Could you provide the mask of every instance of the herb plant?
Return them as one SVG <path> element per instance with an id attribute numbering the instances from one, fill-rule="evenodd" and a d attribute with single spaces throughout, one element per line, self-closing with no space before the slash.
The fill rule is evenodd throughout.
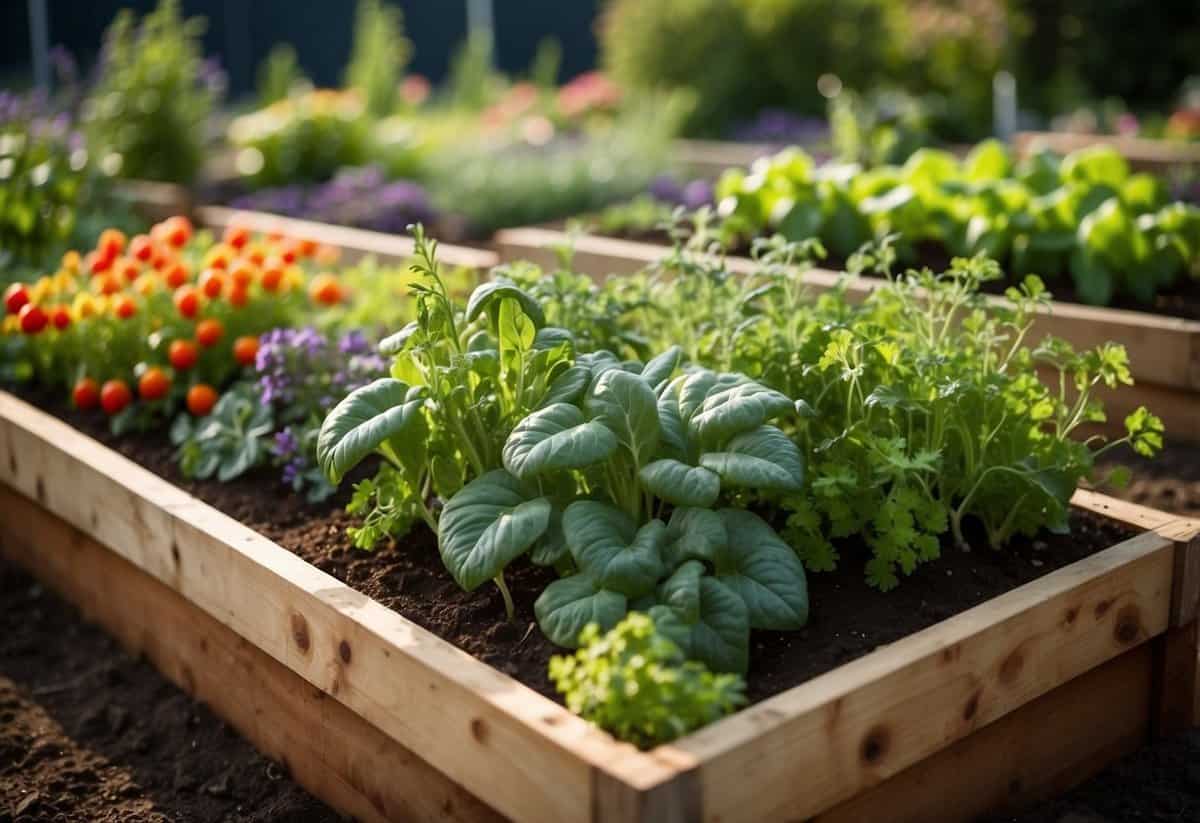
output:
<path id="1" fill-rule="evenodd" d="M 551 658 L 549 675 L 565 698 L 568 708 L 622 740 L 647 749 L 670 741 L 713 722 L 744 704 L 744 681 L 737 674 L 714 674 L 697 661 L 690 661 L 670 638 L 656 629 L 654 621 L 644 614 L 631 613 L 605 634 L 596 623 L 587 624 L 579 638 L 580 649 L 574 655 Z"/>
<path id="2" fill-rule="evenodd" d="M 267 438 L 274 429 L 271 406 L 260 403 L 256 389 L 251 384 L 241 383 L 228 390 L 220 399 L 208 416 L 195 420 L 188 414 L 179 414 L 170 431 L 171 442 L 177 446 L 180 469 L 186 477 L 202 479 L 214 478 L 225 483 L 261 464 L 268 455 Z"/>

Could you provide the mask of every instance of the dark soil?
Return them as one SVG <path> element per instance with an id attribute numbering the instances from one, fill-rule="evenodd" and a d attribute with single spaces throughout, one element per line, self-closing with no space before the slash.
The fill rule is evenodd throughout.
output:
<path id="1" fill-rule="evenodd" d="M 335 821 L 341 819 L 290 780 L 279 765 L 263 757 L 207 709 L 163 679 L 150 664 L 125 654 L 117 643 L 21 571 L 0 562 L 0 821 L 73 823 L 77 821 L 110 821 L 114 823 L 191 823 L 195 821 L 237 821 L 247 823 L 289 823 Z"/>
<path id="2" fill-rule="evenodd" d="M 1105 490 L 1109 494 L 1157 509 L 1190 517 L 1200 517 L 1200 443 L 1168 442 L 1166 448 L 1151 460 L 1123 450 L 1121 455 L 1103 461 L 1099 467 L 1105 472 L 1118 465 L 1127 466 L 1132 472 L 1133 478 L 1127 488 L 1120 490 Z"/>
<path id="3" fill-rule="evenodd" d="M 1142 748 L 1061 797 L 1018 815 L 999 815 L 986 818 L 982 823 L 1182 823 L 1200 821 L 1200 729 L 1189 732 Z"/>
<path id="4" fill-rule="evenodd" d="M 341 510 L 344 498 L 314 507 L 280 485 L 275 469 L 263 469 L 227 484 L 187 481 L 178 474 L 168 442 L 160 435 L 114 439 L 100 417 L 82 415 L 51 405 L 51 409 L 93 436 L 273 540 L 319 568 L 549 697 L 557 698 L 546 672 L 549 657 L 559 651 L 537 629 L 532 608 L 536 598 L 553 577 L 553 571 L 517 562 L 505 574 L 516 605 L 516 622 L 506 622 L 502 599 L 497 588 L 489 584 L 470 594 L 460 590 L 443 567 L 432 534 L 420 528 L 399 544 L 368 553 L 350 547 L 344 529 L 355 522 Z M 748 695 L 752 701 L 764 699 L 1126 538 L 1131 532 L 1112 521 L 1082 511 L 1072 514 L 1072 535 L 1020 541 L 1004 551 L 992 551 L 980 540 L 975 551 L 965 552 L 947 545 L 939 561 L 924 565 L 885 597 L 864 583 L 862 547 L 843 545 L 839 571 L 809 575 L 810 597 L 814 607 L 808 627 L 798 632 L 756 632 L 753 637 Z"/>
<path id="5" fill-rule="evenodd" d="M 1152 304 L 1142 303 L 1126 295 L 1119 295 L 1106 307 L 1130 310 L 1186 319 L 1200 319 L 1200 280 L 1181 275 L 1178 282 L 1170 289 L 1156 295 Z M 1087 303 L 1078 295 L 1069 272 L 1039 272 L 1056 301 L 1066 303 Z M 949 266 L 951 256 L 941 246 L 926 244 L 918 249 L 918 260 L 912 267 L 927 267 L 934 271 L 945 271 Z M 617 233 L 609 236 L 670 247 L 674 243 L 665 231 L 655 229 Z M 814 263 L 819 267 L 836 271 L 845 270 L 845 259 L 832 255 Z M 994 294 L 1002 294 L 1011 283 L 1007 278 L 984 284 L 984 291 Z M 730 255 L 749 256 L 751 248 L 748 243 L 740 243 L 729 250 Z M 561 224 L 550 224 L 560 229 Z M 863 275 L 871 278 L 870 272 Z M 910 267 L 905 265 L 900 270 Z"/>

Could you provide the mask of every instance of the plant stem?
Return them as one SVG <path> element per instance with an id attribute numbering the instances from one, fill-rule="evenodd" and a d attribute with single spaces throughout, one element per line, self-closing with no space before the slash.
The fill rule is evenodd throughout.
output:
<path id="1" fill-rule="evenodd" d="M 494 581 L 500 590 L 504 601 L 507 618 L 509 622 L 514 622 L 515 618 L 515 607 L 509 590 L 504 579 L 503 571 L 494 578 Z"/>

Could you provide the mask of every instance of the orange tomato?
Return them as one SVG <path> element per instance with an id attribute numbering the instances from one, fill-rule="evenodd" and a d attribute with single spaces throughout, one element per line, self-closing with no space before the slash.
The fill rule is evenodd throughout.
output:
<path id="1" fill-rule="evenodd" d="M 168 393 L 171 383 L 169 376 L 161 369 L 157 367 L 151 367 L 142 374 L 138 382 L 138 394 L 143 400 L 150 401 L 161 399 Z"/>
<path id="2" fill-rule="evenodd" d="M 315 303 L 327 306 L 337 305 L 342 299 L 342 288 L 336 277 L 329 273 L 323 273 L 316 276 L 310 284 L 309 293 L 310 299 Z"/>
<path id="3" fill-rule="evenodd" d="M 101 234 L 98 241 L 96 249 L 97 253 L 102 257 L 110 261 L 117 257 L 125 248 L 126 244 L 126 237 L 123 232 L 112 228 L 104 230 Z"/>
<path id="4" fill-rule="evenodd" d="M 196 327 L 195 339 L 201 346 L 210 347 L 216 345 L 224 334 L 224 328 L 220 321 L 214 318 L 208 318 L 198 323 Z"/>
<path id="5" fill-rule="evenodd" d="M 235 282 L 231 288 L 229 296 L 229 303 L 236 308 L 244 307 L 248 301 L 248 290 L 247 286 Z"/>
<path id="6" fill-rule="evenodd" d="M 216 390 L 206 384 L 198 384 L 191 387 L 187 392 L 186 403 L 189 412 L 195 416 L 202 417 L 210 414 L 217 401 L 218 397 Z"/>
<path id="7" fill-rule="evenodd" d="M 250 366 L 255 363 L 257 354 L 259 349 L 259 341 L 257 337 L 251 336 L 243 336 L 236 339 L 233 346 L 233 351 L 234 359 L 241 365 L 246 366 Z"/>
<path id="8" fill-rule="evenodd" d="M 198 350 L 195 344 L 189 340 L 177 339 L 172 342 L 168 348 L 168 359 L 172 367 L 179 371 L 185 371 L 192 368 L 198 360 Z"/>
<path id="9" fill-rule="evenodd" d="M 112 295 L 118 293 L 121 289 L 120 281 L 113 274 L 105 274 L 98 277 L 93 280 L 93 288 L 97 293 L 105 295 Z"/>
<path id="10" fill-rule="evenodd" d="M 137 312 L 137 307 L 135 302 L 130 296 L 123 296 L 118 298 L 114 305 L 114 314 L 121 319 L 128 319 L 133 317 Z"/>
<path id="11" fill-rule="evenodd" d="M 129 244 L 129 256 L 143 263 L 149 262 L 155 256 L 155 251 L 153 243 L 151 239 L 148 235 L 141 234 L 133 236 Z"/>
<path id="12" fill-rule="evenodd" d="M 19 322 L 22 331 L 27 334 L 34 335 L 40 333 L 46 326 L 48 322 L 48 318 L 44 310 L 35 304 L 27 304 L 22 307 L 18 313 Z"/>
<path id="13" fill-rule="evenodd" d="M 262 266 L 266 258 L 266 253 L 261 246 L 255 245 L 246 252 L 246 257 L 254 266 Z"/>
<path id="14" fill-rule="evenodd" d="M 199 281 L 200 288 L 206 297 L 213 299 L 218 299 L 223 293 L 225 286 L 225 277 L 220 271 L 212 269 L 206 269 L 201 275 Z"/>
<path id="15" fill-rule="evenodd" d="M 114 258 L 107 258 L 94 252 L 89 254 L 85 260 L 89 274 L 94 276 L 106 272 L 111 268 Z"/>
<path id="16" fill-rule="evenodd" d="M 118 276 L 126 281 L 131 283 L 136 280 L 140 272 L 140 265 L 134 260 L 123 258 L 118 258 L 114 263 L 114 268 Z"/>
<path id="17" fill-rule="evenodd" d="M 66 329 L 71 324 L 71 316 L 69 310 L 64 306 L 58 306 L 53 309 L 51 316 L 53 325 L 60 330 Z"/>
<path id="18" fill-rule="evenodd" d="M 163 239 L 169 245 L 177 249 L 183 248 L 192 237 L 192 223 L 184 216 L 175 216 L 164 220 L 162 232 Z"/>
<path id="19" fill-rule="evenodd" d="M 104 411 L 111 416 L 120 412 L 126 408 L 132 400 L 132 393 L 127 383 L 122 380 L 114 379 L 105 382 L 100 391 L 100 403 Z"/>
<path id="20" fill-rule="evenodd" d="M 314 256 L 318 249 L 318 243 L 310 239 L 299 239 L 296 246 L 299 256 L 303 258 L 308 258 Z"/>
<path id="21" fill-rule="evenodd" d="M 219 269 L 223 270 L 227 268 L 234 256 L 235 250 L 223 244 L 217 244 L 210 249 L 205 256 L 204 261 L 206 268 Z"/>
<path id="22" fill-rule="evenodd" d="M 76 382 L 72 393 L 74 405 L 81 410 L 89 410 L 94 408 L 98 405 L 100 398 L 100 388 L 96 380 L 85 376 Z"/>
<path id="23" fill-rule="evenodd" d="M 255 271 L 254 266 L 250 263 L 246 261 L 238 261 L 230 271 L 230 275 L 235 285 L 248 286 L 253 282 Z"/>
<path id="24" fill-rule="evenodd" d="M 183 262 L 177 261 L 170 265 L 166 272 L 165 277 L 168 288 L 177 289 L 187 283 L 189 278 L 189 273 L 186 266 Z"/>
<path id="25" fill-rule="evenodd" d="M 298 257 L 298 247 L 295 241 L 287 241 L 282 247 L 279 253 L 279 257 L 283 260 L 284 263 L 289 265 L 295 262 Z"/>
<path id="26" fill-rule="evenodd" d="M 261 285 L 265 291 L 273 293 L 278 291 L 282 283 L 284 273 L 281 266 L 272 266 L 269 261 L 262 273 Z"/>
<path id="27" fill-rule="evenodd" d="M 191 319 L 195 317 L 199 309 L 199 295 L 195 288 L 190 286 L 184 285 L 175 290 L 173 298 L 174 303 L 181 316 Z"/>
<path id="28" fill-rule="evenodd" d="M 250 238 L 250 232 L 246 227 L 233 224 L 227 226 L 223 234 L 223 242 L 239 251 L 245 247 Z"/>

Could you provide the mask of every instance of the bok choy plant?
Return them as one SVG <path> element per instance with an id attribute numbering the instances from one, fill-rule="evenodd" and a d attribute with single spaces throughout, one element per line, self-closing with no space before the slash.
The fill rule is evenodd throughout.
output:
<path id="1" fill-rule="evenodd" d="M 437 270 L 435 245 L 417 229 L 417 319 L 381 344 L 393 358 L 392 375 L 349 394 L 326 418 L 318 440 L 318 460 L 333 483 L 372 452 L 386 460 L 390 507 L 406 506 L 437 532 L 441 559 L 458 584 L 468 591 L 493 580 L 503 593 L 510 618 L 515 610 L 503 578 L 506 567 L 520 557 L 558 569 L 562 578 L 548 586 L 534 605 L 539 624 L 552 642 L 574 648 L 588 623 L 610 630 L 631 610 L 646 611 L 684 653 L 720 671 L 746 671 L 750 628 L 796 629 L 807 621 L 808 601 L 804 568 L 797 554 L 755 513 L 726 504 L 802 493 L 805 461 L 796 443 L 774 424 L 796 414 L 788 396 L 735 372 L 682 367 L 682 349 L 670 344 L 649 361 L 623 360 L 605 349 L 577 355 L 572 333 L 547 324 L 541 304 L 500 270 L 460 308 L 447 294 Z"/>

